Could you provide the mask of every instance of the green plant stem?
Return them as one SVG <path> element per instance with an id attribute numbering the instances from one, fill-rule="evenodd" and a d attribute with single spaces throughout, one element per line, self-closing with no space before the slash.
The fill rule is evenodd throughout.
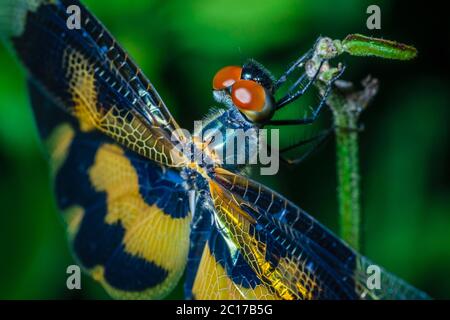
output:
<path id="1" fill-rule="evenodd" d="M 336 145 L 337 167 L 338 193 L 340 229 L 341 237 L 351 246 L 356 250 L 360 250 L 360 225 L 361 221 L 360 202 L 360 181 L 358 151 L 358 132 L 357 123 L 359 114 L 352 111 L 352 106 L 348 100 L 344 99 L 336 94 L 330 98 L 329 103 L 333 111 L 336 130 Z"/>
<path id="2" fill-rule="evenodd" d="M 343 129 L 337 129 L 336 134 L 336 146 L 338 189 L 339 206 L 340 226 L 341 234 L 344 240 L 356 250 L 360 250 L 360 196 L 359 179 L 358 138 L 358 134 L 356 131 L 350 132 Z M 340 117 L 336 123 L 338 127 L 344 124 L 355 124 L 353 119 L 345 119 L 345 117 Z"/>
<path id="3" fill-rule="evenodd" d="M 336 130 L 336 144 L 338 191 L 340 234 L 343 240 L 360 252 L 360 229 L 361 219 L 360 196 L 360 183 L 358 149 L 358 119 L 361 113 L 376 94 L 378 90 L 378 80 L 368 77 L 362 81 L 363 90 L 357 91 L 351 82 L 340 80 L 334 83 L 334 90 L 327 101 L 333 113 Z M 355 56 L 376 57 L 400 60 L 410 60 L 417 56 L 417 51 L 414 47 L 393 41 L 365 36 L 358 34 L 349 35 L 342 41 L 324 37 L 317 43 L 313 57 L 305 65 L 305 70 L 311 79 L 318 71 L 319 73 L 317 86 L 323 95 L 326 91 L 326 86 L 340 73 L 341 67 L 330 67 L 328 60 L 336 57 L 345 52 Z M 327 61 L 324 66 L 323 60 Z"/>

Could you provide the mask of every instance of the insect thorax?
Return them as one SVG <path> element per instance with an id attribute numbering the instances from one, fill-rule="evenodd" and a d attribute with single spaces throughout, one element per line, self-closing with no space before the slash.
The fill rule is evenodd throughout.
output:
<path id="1" fill-rule="evenodd" d="M 227 110 L 216 110 L 202 121 L 200 126 L 196 125 L 194 133 L 194 138 L 195 144 L 200 152 L 202 157 L 201 161 L 207 165 L 219 165 L 230 170 L 239 169 L 250 164 L 256 164 L 258 151 L 259 129 L 247 121 L 244 117 L 238 110 L 232 109 Z"/>

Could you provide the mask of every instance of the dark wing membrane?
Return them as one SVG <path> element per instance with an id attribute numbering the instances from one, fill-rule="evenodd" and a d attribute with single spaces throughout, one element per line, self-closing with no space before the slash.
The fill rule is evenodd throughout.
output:
<path id="1" fill-rule="evenodd" d="M 276 299 L 276 296 L 269 293 L 261 284 L 261 282 L 245 261 L 239 251 L 232 252 L 226 243 L 224 238 L 213 223 L 214 211 L 209 194 L 200 194 L 196 202 L 196 206 L 191 227 L 190 246 L 185 284 L 185 295 L 187 299 L 196 299 L 200 300 L 209 299 L 218 300 L 259 299 Z"/>
<path id="2" fill-rule="evenodd" d="M 243 177 L 221 169 L 216 169 L 214 180 L 210 180 L 211 204 L 208 206 L 214 215 L 214 222 L 210 228 L 209 236 L 204 245 L 201 258 L 197 263 L 188 263 L 188 274 L 195 274 L 186 292 L 192 297 L 200 299 L 217 298 L 253 298 L 306 299 L 426 299 L 427 295 L 383 270 L 352 250 L 324 227 L 303 211 L 287 200 L 265 187 Z M 369 278 L 374 270 L 367 272 L 369 266 L 373 266 L 379 271 L 380 279 L 379 285 Z M 214 292 L 218 289 L 228 288 L 232 295 L 218 295 Z M 201 251 L 198 247 L 195 254 Z"/>
<path id="3" fill-rule="evenodd" d="M 117 142 L 146 157 L 165 165 L 174 166 L 182 166 L 186 160 L 173 146 L 172 140 L 178 143 L 185 138 L 177 131 L 178 126 L 168 111 L 155 89 L 103 26 L 78 0 L 2 0 L 0 10 L 0 36 L 9 38 L 17 55 L 35 83 L 51 97 L 57 105 L 76 117 L 81 131 L 88 132 L 96 129 L 111 137 Z M 73 10 L 80 10 L 81 29 L 72 29 L 68 28 Z"/>
<path id="4" fill-rule="evenodd" d="M 194 299 L 203 300 L 207 299 L 220 300 L 237 300 L 241 299 L 260 300 L 279 299 L 262 282 L 244 259 L 240 251 L 232 250 L 227 243 L 225 238 L 213 222 L 214 213 L 214 209 L 210 196 L 201 194 L 197 200 L 197 204 L 191 227 L 191 238 L 185 285 L 185 295 L 187 299 Z"/>
<path id="5" fill-rule="evenodd" d="M 192 289 L 198 269 L 206 243 L 210 235 L 212 227 L 212 220 L 214 213 L 213 207 L 210 204 L 211 199 L 208 192 L 207 194 L 202 192 L 197 194 L 197 199 L 195 199 L 195 207 L 192 211 L 192 217 L 190 237 L 190 247 L 188 257 L 186 277 L 184 285 L 185 291 L 185 297 L 188 299 L 196 299 L 193 295 Z"/>
<path id="6" fill-rule="evenodd" d="M 98 132 L 83 132 L 78 129 L 74 119 L 55 106 L 34 84 L 30 82 L 30 91 L 33 109 L 41 137 L 48 152 L 52 172 L 54 176 L 58 207 L 66 224 L 70 243 L 77 260 L 94 279 L 100 282 L 114 298 L 138 299 L 143 298 L 162 298 L 172 290 L 183 273 L 187 259 L 191 216 L 189 210 L 188 198 L 178 171 L 164 167 L 123 148 L 106 136 Z"/>

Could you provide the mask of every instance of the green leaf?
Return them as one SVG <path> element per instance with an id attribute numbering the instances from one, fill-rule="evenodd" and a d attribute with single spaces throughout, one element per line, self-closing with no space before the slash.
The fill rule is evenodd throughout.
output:
<path id="1" fill-rule="evenodd" d="M 417 50 L 412 46 L 407 45 L 393 41 L 377 38 L 373 38 L 358 34 L 350 34 L 342 42 L 342 47 L 345 52 L 355 56 L 372 56 L 389 59 L 404 60 L 409 60 L 415 58 L 417 54 Z"/>

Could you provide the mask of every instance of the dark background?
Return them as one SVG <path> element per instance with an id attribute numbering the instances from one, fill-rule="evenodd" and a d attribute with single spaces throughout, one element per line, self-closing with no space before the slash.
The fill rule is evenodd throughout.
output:
<path id="1" fill-rule="evenodd" d="M 449 64 L 450 57 L 448 11 L 431 2 L 369 1 L 351 0 L 341 1 L 257 0 L 171 1 L 125 0 L 103 1 L 85 0 L 86 4 L 104 23 L 130 53 L 151 80 L 182 127 L 192 129 L 193 121 L 202 118 L 214 103 L 211 94 L 211 80 L 215 72 L 224 65 L 239 64 L 252 56 L 278 75 L 293 60 L 308 49 L 320 34 L 342 40 L 348 33 L 360 33 L 399 41 L 416 46 L 420 52 L 418 58 L 408 63 L 370 58 L 344 57 L 348 68 L 343 78 L 357 82 L 370 73 L 380 80 L 380 92 L 361 120 L 366 129 L 361 135 L 360 145 L 363 221 L 363 253 L 377 263 L 437 298 L 450 298 L 450 156 L 448 123 L 450 119 Z M 41 150 L 26 93 L 23 72 L 10 54 L 0 46 L 0 298 L 107 298 L 101 287 L 84 275 L 82 282 L 83 290 L 76 292 L 67 291 L 65 284 L 67 266 L 73 263 L 65 238 L 65 232 L 55 207 L 47 165 Z M 278 175 L 271 177 L 254 177 L 285 195 L 332 229 L 337 231 L 337 212 L 334 140 L 331 141 L 296 168 L 282 167 Z M 379 4 L 382 12 L 382 29 L 373 31 L 366 28 L 366 9 L 369 4 Z M 313 134 L 318 128 L 293 128 L 282 131 L 282 144 L 288 144 L 300 137 Z M 285 111 L 280 117 L 298 117 L 316 100 L 310 95 Z M 328 111 L 321 120 L 322 127 L 331 121 Z M 170 298 L 181 297 L 181 286 Z"/>

